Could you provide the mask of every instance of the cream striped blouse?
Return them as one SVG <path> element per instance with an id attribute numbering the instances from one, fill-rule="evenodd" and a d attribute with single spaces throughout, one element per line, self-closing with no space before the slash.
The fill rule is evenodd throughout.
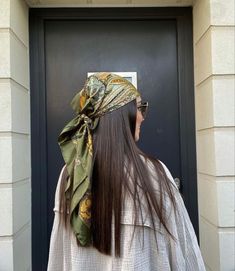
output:
<path id="1" fill-rule="evenodd" d="M 142 232 L 142 227 L 138 225 L 132 242 L 131 242 L 133 227 L 133 204 L 130 198 L 126 198 L 121 220 L 122 225 L 121 242 L 122 255 L 120 259 L 113 256 L 103 255 L 93 247 L 78 247 L 74 235 L 64 229 L 63 225 L 59 223 L 59 188 L 63 170 L 65 166 L 61 170 L 55 194 L 54 217 L 53 227 L 51 232 L 49 256 L 47 271 L 143 271 L 206 271 L 201 253 L 194 230 L 182 198 L 171 174 L 165 164 L 161 162 L 169 178 L 173 183 L 175 188 L 175 194 L 179 215 L 176 214 L 172 211 L 169 199 L 165 198 L 165 209 L 167 212 L 170 232 L 178 239 L 176 243 L 169 237 L 164 228 L 160 225 L 157 217 L 154 225 L 158 232 L 155 233 L 149 216 L 147 210 L 144 212 L 144 232 Z M 153 172 L 153 179 L 157 196 L 158 191 L 157 182 Z M 157 237 L 158 247 L 159 251 L 157 251 L 157 245 L 155 240 L 154 233 Z M 150 171 L 152 172 L 152 165 L 148 164 Z M 112 255 L 114 250 L 114 244 L 112 244 Z M 141 218 L 136 221 L 141 224 Z M 144 247 L 141 246 L 144 239 Z"/>

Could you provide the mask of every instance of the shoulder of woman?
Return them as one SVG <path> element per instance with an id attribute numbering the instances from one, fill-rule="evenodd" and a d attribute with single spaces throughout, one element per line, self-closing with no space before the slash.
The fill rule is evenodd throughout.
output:
<path id="1" fill-rule="evenodd" d="M 57 189 L 60 184 L 62 179 L 62 177 L 65 173 L 66 167 L 66 163 L 62 168 L 60 172 L 57 184 Z"/>
<path id="2" fill-rule="evenodd" d="M 173 184 L 177 189 L 178 191 L 178 187 L 170 171 L 166 165 L 160 160 L 159 161 L 162 165 L 168 178 Z"/>
<path id="3" fill-rule="evenodd" d="M 63 174 L 65 173 L 66 167 L 66 163 L 62 168 L 60 172 L 59 177 L 57 183 L 55 194 L 54 210 L 53 208 L 54 211 L 59 211 L 59 205 L 60 191 L 61 183 Z"/>
<path id="4" fill-rule="evenodd" d="M 178 186 L 177 186 L 173 177 L 170 171 L 166 165 L 160 160 L 158 158 L 158 160 L 162 166 L 168 178 L 173 184 L 178 190 Z M 152 162 L 152 161 L 147 158 L 145 158 L 142 156 L 141 155 L 142 160 L 143 158 L 145 162 L 148 167 L 149 170 L 152 176 L 155 176 L 156 175 L 156 171 L 154 166 Z"/>

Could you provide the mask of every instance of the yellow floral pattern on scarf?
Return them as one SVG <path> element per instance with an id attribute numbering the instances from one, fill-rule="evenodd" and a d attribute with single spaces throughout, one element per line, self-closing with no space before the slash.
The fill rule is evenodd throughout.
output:
<path id="1" fill-rule="evenodd" d="M 83 198 L 80 203 L 79 208 L 79 215 L 85 222 L 89 224 L 91 216 L 91 194 L 89 193 L 87 193 Z"/>

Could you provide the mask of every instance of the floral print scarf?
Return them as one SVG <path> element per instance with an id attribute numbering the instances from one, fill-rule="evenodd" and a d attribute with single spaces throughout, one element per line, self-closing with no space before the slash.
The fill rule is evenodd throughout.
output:
<path id="1" fill-rule="evenodd" d="M 100 116 L 117 109 L 125 105 L 131 101 L 137 98 L 140 94 L 133 84 L 126 79 L 113 73 L 103 72 L 96 73 L 88 77 L 83 88 L 75 95 L 71 102 L 71 106 L 75 111 L 77 115 L 65 125 L 58 137 L 58 143 L 68 170 L 69 177 L 65 192 L 65 197 L 70 199 L 70 223 L 74 233 L 80 244 L 84 246 L 90 245 L 92 241 L 90 228 L 91 224 L 91 203 L 92 205 L 91 188 L 92 160 L 93 151 L 92 144 L 92 135 L 91 130 L 94 130 L 98 125 Z"/>

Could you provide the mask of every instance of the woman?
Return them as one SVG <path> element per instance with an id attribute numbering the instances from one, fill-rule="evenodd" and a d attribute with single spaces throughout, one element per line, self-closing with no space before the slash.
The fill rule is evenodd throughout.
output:
<path id="1" fill-rule="evenodd" d="M 145 117 L 148 103 L 143 103 L 139 92 L 129 81 L 115 74 L 109 73 L 97 73 L 87 78 L 83 89 L 75 95 L 71 103 L 72 107 L 77 114 L 63 129 L 58 138 L 58 142 L 61 149 L 65 164 L 61 171 L 56 190 L 54 210 L 55 214 L 53 227 L 51 235 L 48 267 L 48 271 L 89 270 L 107 271 L 112 270 L 156 270 L 160 271 L 175 270 L 205 270 L 205 268 L 195 233 L 180 193 L 168 169 L 161 161 L 149 157 L 137 147 L 136 142 L 139 138 L 141 124 Z"/>

